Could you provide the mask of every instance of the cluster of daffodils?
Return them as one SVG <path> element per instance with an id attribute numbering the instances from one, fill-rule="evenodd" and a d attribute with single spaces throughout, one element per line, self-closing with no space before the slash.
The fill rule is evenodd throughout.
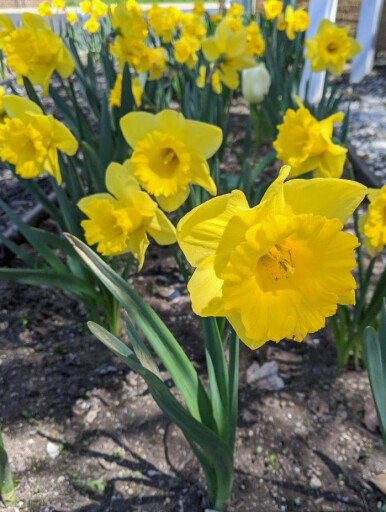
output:
<path id="1" fill-rule="evenodd" d="M 264 2 L 264 11 L 266 19 L 270 21 L 275 21 L 276 23 L 277 30 L 284 31 L 290 40 L 294 40 L 296 36 L 296 33 L 302 33 L 307 30 L 309 23 L 308 13 L 303 9 L 298 9 L 294 11 L 291 5 L 287 6 L 283 13 L 284 6 L 282 1 L 276 0 L 268 0 Z"/>
<path id="2" fill-rule="evenodd" d="M 58 150 L 70 155 L 74 155 L 78 147 L 78 143 L 70 132 L 65 126 L 50 115 L 45 115 L 40 108 L 32 101 L 16 96 L 3 96 L 2 102 L 5 113 L 0 124 L 0 157 L 2 161 L 7 162 L 15 166 L 15 173 L 25 179 L 35 178 L 45 171 L 54 177 L 59 185 L 62 182 L 58 160 Z"/>
<path id="3" fill-rule="evenodd" d="M 92 34 L 98 32 L 99 28 L 99 19 L 107 16 L 108 8 L 106 4 L 100 0 L 83 0 L 80 5 L 81 12 L 89 17 L 82 27 L 87 31 Z"/>
<path id="4" fill-rule="evenodd" d="M 299 107 L 296 111 L 289 108 L 284 116 L 283 123 L 278 126 L 278 135 L 273 145 L 277 152 L 277 158 L 291 167 L 290 176 L 294 177 L 315 170 L 315 177 L 328 177 L 339 178 L 342 174 L 347 152 L 346 148 L 332 142 L 333 124 L 341 122 L 344 116 L 341 112 L 332 115 L 326 119 L 319 121 L 313 117 L 310 111 L 298 100 Z"/>
<path id="5" fill-rule="evenodd" d="M 73 73 L 75 65 L 62 39 L 52 31 L 51 27 L 41 16 L 30 13 L 23 13 L 21 19 L 21 28 L 15 28 L 9 18 L 3 15 L 0 20 L 1 31 L 0 36 L 0 48 L 3 52 L 8 66 L 15 73 L 18 83 L 23 84 L 22 77 L 27 77 L 33 85 L 41 85 L 43 89 L 43 95 L 47 94 L 50 78 L 55 70 L 65 79 Z"/>

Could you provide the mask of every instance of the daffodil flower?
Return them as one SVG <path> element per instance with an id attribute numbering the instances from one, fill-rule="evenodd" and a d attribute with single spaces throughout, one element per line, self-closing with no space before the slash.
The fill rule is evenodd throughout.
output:
<path id="1" fill-rule="evenodd" d="M 193 310 L 197 315 L 226 317 L 244 343 L 254 350 L 269 340 L 277 342 L 287 337 L 301 342 L 306 335 L 325 327 L 325 318 L 335 314 L 338 304 L 352 304 L 355 299 L 355 281 L 351 273 L 355 266 L 355 249 L 358 245 L 357 237 L 342 231 L 343 225 L 366 194 L 366 187 L 352 181 L 332 179 L 293 180 L 283 183 L 289 172 L 289 167 L 283 167 L 278 177 L 269 188 L 258 206 L 250 208 L 243 193 L 239 190 L 210 200 L 196 208 L 182 218 L 177 227 L 177 240 L 190 265 L 197 267 L 188 285 Z"/>
<path id="2" fill-rule="evenodd" d="M 336 113 L 323 120 L 319 121 L 313 117 L 310 111 L 298 100 L 299 110 L 288 109 L 284 116 L 282 125 L 278 125 L 278 135 L 273 145 L 277 152 L 277 157 L 285 164 L 291 166 L 291 178 L 310 171 L 315 171 L 315 177 L 328 177 L 339 178 L 342 174 L 347 152 L 346 148 L 332 142 L 333 124 L 342 121 L 343 113 Z"/>
<path id="3" fill-rule="evenodd" d="M 169 110 L 165 110 L 156 115 L 144 112 L 135 112 L 127 114 L 120 121 L 121 130 L 127 142 L 133 150 L 131 160 L 134 175 L 146 191 L 154 196 L 161 207 L 166 211 L 173 211 L 183 204 L 190 192 L 189 183 L 200 185 L 212 195 L 216 194 L 216 186 L 210 175 L 207 159 L 211 157 L 220 147 L 222 140 L 222 131 L 217 127 L 204 123 L 185 119 L 182 114 Z"/>
<path id="4" fill-rule="evenodd" d="M 360 232 L 364 235 L 364 244 L 368 253 L 373 256 L 381 252 L 386 245 L 386 184 L 382 188 L 369 190 L 368 197 L 370 201 L 367 213 L 360 218 L 359 223 Z"/>
<path id="5" fill-rule="evenodd" d="M 33 85 L 41 85 L 43 89 L 43 95 L 47 95 L 50 78 L 55 69 L 64 79 L 70 76 L 74 70 L 75 65 L 62 39 L 52 31 L 50 26 L 41 16 L 30 13 L 22 13 L 22 19 L 21 28 L 12 31 L 5 40 L 3 50 L 7 61 L 7 65 L 14 71 L 17 76 L 18 83 L 22 84 L 22 77 L 25 76 L 31 81 Z"/>
<path id="6" fill-rule="evenodd" d="M 239 84 L 239 71 L 256 65 L 255 59 L 247 53 L 247 33 L 244 28 L 234 34 L 227 25 L 226 19 L 223 19 L 217 27 L 215 35 L 207 38 L 202 41 L 202 50 L 206 59 L 211 62 L 216 61 L 220 75 L 221 80 L 225 85 L 231 89 L 236 89 Z"/>
<path id="7" fill-rule="evenodd" d="M 351 59 L 361 51 L 361 46 L 356 40 L 348 36 L 348 27 L 340 28 L 327 19 L 323 19 L 319 26 L 316 35 L 306 40 L 305 44 L 306 48 L 306 56 L 310 61 L 310 66 L 313 72 L 318 72 L 327 70 L 336 75 L 340 75 L 343 71 L 343 67 L 347 60 Z"/>
<path id="8" fill-rule="evenodd" d="M 138 261 L 140 270 L 143 266 L 146 250 L 149 244 L 148 234 L 160 245 L 166 245 L 173 244 L 176 240 L 174 227 L 157 205 L 140 187 L 132 172 L 132 167 L 129 161 L 124 164 L 111 163 L 106 172 L 106 186 L 109 192 L 96 194 L 83 198 L 78 203 L 78 207 L 89 218 L 81 223 L 84 230 L 87 243 L 91 246 L 97 244 L 97 251 L 106 256 L 111 256 L 131 252 Z"/>
<path id="9" fill-rule="evenodd" d="M 15 173 L 25 178 L 33 178 L 46 171 L 54 177 L 58 184 L 62 183 L 58 159 L 58 149 L 69 155 L 73 155 L 77 151 L 78 143 L 72 134 L 65 126 L 50 115 L 44 115 L 41 109 L 33 102 L 24 98 L 10 95 L 3 98 L 3 106 L 8 117 L 0 127 L 0 156 L 3 160 L 15 165 Z"/>

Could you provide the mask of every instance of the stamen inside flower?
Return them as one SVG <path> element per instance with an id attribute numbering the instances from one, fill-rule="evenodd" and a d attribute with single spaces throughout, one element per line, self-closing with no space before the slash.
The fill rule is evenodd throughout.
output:
<path id="1" fill-rule="evenodd" d="M 257 277 L 262 283 L 265 289 L 271 289 L 273 284 L 277 285 L 281 281 L 289 279 L 295 272 L 295 268 L 293 263 L 291 251 L 284 244 L 277 244 L 271 248 L 269 252 L 265 255 L 260 257 L 256 266 L 256 273 Z"/>
<path id="2" fill-rule="evenodd" d="M 334 53 L 338 50 L 338 46 L 336 42 L 332 41 L 327 45 L 327 51 L 330 53 Z"/>

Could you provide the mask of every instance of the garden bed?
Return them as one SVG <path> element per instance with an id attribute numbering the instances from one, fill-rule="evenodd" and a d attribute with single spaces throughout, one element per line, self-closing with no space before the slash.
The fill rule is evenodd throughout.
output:
<path id="1" fill-rule="evenodd" d="M 0 327 L 1 396 L 0 415 L 5 420 L 4 438 L 18 482 L 17 493 L 19 510 L 42 512 L 151 511 L 200 511 L 204 505 L 204 482 L 195 459 L 178 429 L 169 423 L 154 403 L 143 382 L 116 359 L 85 328 L 86 317 L 76 300 L 58 291 L 12 284 L 2 284 Z M 370 432 L 363 424 L 364 411 L 371 403 L 366 371 L 344 371 L 337 368 L 335 350 L 327 329 L 308 338 L 302 344 L 287 341 L 277 345 L 271 343 L 255 353 L 242 346 L 241 356 L 240 397 L 236 449 L 236 479 L 229 510 L 236 511 L 375 511 L 382 496 L 367 480 L 386 468 L 381 438 L 377 432 Z M 204 352 L 197 318 L 191 314 L 190 303 L 168 250 L 158 248 L 150 253 L 141 276 L 133 278 L 134 286 L 156 310 L 180 341 L 201 374 L 204 370 Z M 284 388 L 278 391 L 267 391 L 246 382 L 247 369 L 255 362 L 277 361 Z"/>

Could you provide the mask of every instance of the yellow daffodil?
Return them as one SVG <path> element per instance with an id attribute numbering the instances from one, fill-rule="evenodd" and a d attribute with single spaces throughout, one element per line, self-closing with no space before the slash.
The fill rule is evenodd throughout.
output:
<path id="1" fill-rule="evenodd" d="M 288 39 L 293 40 L 295 39 L 294 17 L 294 11 L 291 5 L 286 6 L 285 14 L 285 18 L 284 16 L 285 22 L 285 28 Z"/>
<path id="2" fill-rule="evenodd" d="M 246 48 L 247 53 L 253 56 L 263 56 L 265 49 L 265 42 L 260 30 L 256 23 L 257 22 L 252 21 L 246 28 L 247 35 L 247 39 Z"/>
<path id="3" fill-rule="evenodd" d="M 286 29 L 287 24 L 285 18 L 282 16 L 280 16 L 277 21 L 277 26 L 276 24 L 277 30 L 281 31 L 285 31 Z"/>
<path id="4" fill-rule="evenodd" d="M 340 75 L 343 71 L 343 67 L 347 60 L 351 59 L 361 51 L 361 46 L 356 40 L 348 36 L 348 28 L 340 28 L 330 21 L 324 18 L 319 25 L 316 35 L 305 41 L 306 51 L 306 58 L 310 59 L 310 64 L 312 71 L 317 72 L 327 70 L 336 75 Z"/>
<path id="5" fill-rule="evenodd" d="M 121 107 L 122 83 L 122 74 L 118 74 L 114 86 L 110 93 L 109 102 L 110 107 Z M 134 77 L 131 81 L 132 85 L 132 92 L 136 105 L 140 107 L 143 90 L 140 81 L 138 77 Z"/>
<path id="6" fill-rule="evenodd" d="M 214 23 L 219 23 L 221 21 L 222 17 L 220 14 L 211 14 L 210 17 L 210 21 Z"/>
<path id="7" fill-rule="evenodd" d="M 8 37 L 15 29 L 12 21 L 7 15 L 1 14 L 0 15 L 0 49 L 3 50 L 4 46 L 5 43 Z"/>
<path id="8" fill-rule="evenodd" d="M 65 79 L 74 71 L 75 65 L 62 39 L 54 33 L 49 25 L 41 16 L 30 13 L 22 13 L 22 19 L 21 28 L 13 31 L 6 40 L 4 46 L 4 53 L 9 67 L 14 71 L 17 76 L 18 83 L 22 84 L 22 77 L 25 76 L 30 80 L 33 85 L 41 85 L 43 89 L 43 95 L 47 94 L 49 82 L 52 74 L 55 70 Z"/>
<path id="9" fill-rule="evenodd" d="M 229 29 L 234 33 L 236 33 L 242 30 L 243 26 L 241 17 L 237 17 L 229 16 L 227 15 L 225 18 L 226 24 Z"/>
<path id="10" fill-rule="evenodd" d="M 196 208 L 182 218 L 177 227 L 177 241 L 190 264 L 196 269 L 188 285 L 193 311 L 200 316 L 215 316 L 226 317 L 244 343 L 254 350 L 270 340 L 277 342 L 286 337 L 300 342 L 309 333 L 315 332 L 325 326 L 325 318 L 334 315 L 338 304 L 352 304 L 355 299 L 355 281 L 351 273 L 355 266 L 355 249 L 358 245 L 357 237 L 342 231 L 343 225 L 364 197 L 367 188 L 353 181 L 330 179 L 292 180 L 283 183 L 290 170 L 283 166 L 279 176 L 269 188 L 258 206 L 250 208 L 243 193 L 239 190 L 210 200 Z"/>
<path id="11" fill-rule="evenodd" d="M 4 87 L 2 86 L 0 86 L 0 113 L 2 113 L 4 109 L 3 101 L 5 93 Z"/>
<path id="12" fill-rule="evenodd" d="M 206 59 L 211 62 L 216 61 L 221 80 L 229 89 L 236 89 L 239 84 L 239 74 L 238 72 L 249 67 L 253 67 L 256 63 L 255 59 L 247 53 L 246 47 L 247 41 L 247 31 L 244 29 L 234 34 L 228 27 L 224 18 L 217 27 L 214 36 L 204 39 L 202 43 L 202 50 Z"/>
<path id="13" fill-rule="evenodd" d="M 52 7 L 60 11 L 61 10 L 65 7 L 65 1 L 63 0 L 52 0 Z"/>
<path id="14" fill-rule="evenodd" d="M 91 34 L 98 32 L 99 28 L 99 24 L 97 20 L 94 16 L 91 16 L 83 25 L 83 29 L 90 33 Z"/>
<path id="15" fill-rule="evenodd" d="M 222 85 L 221 76 L 219 71 L 214 69 L 212 64 L 211 66 L 210 81 L 213 91 L 217 94 L 221 94 L 222 90 Z"/>
<path id="16" fill-rule="evenodd" d="M 203 16 L 205 13 L 204 1 L 197 1 L 195 3 L 194 1 L 193 12 L 193 13 L 199 16 Z"/>
<path id="17" fill-rule="evenodd" d="M 138 6 L 134 7 L 126 2 L 120 2 L 114 10 L 114 12 L 110 11 L 110 17 L 112 26 L 119 34 L 117 38 L 127 42 L 129 44 L 134 41 L 146 39 L 148 32 L 147 25 L 143 15 L 142 11 Z"/>
<path id="18" fill-rule="evenodd" d="M 264 10 L 266 18 L 269 20 L 275 19 L 281 15 L 283 8 L 283 4 L 281 1 L 277 0 L 268 0 L 264 2 Z"/>
<path id="19" fill-rule="evenodd" d="M 80 3 L 80 8 L 82 13 L 88 15 L 97 19 L 106 15 L 108 11 L 108 8 L 106 4 L 100 0 L 85 0 Z"/>
<path id="20" fill-rule="evenodd" d="M 172 7 L 166 8 L 161 7 L 157 4 L 153 4 L 152 8 L 147 12 L 150 27 L 151 27 L 156 35 L 161 38 L 163 43 L 170 43 L 173 37 L 173 33 L 176 29 L 176 25 L 181 20 L 182 14 L 177 9 Z"/>
<path id="21" fill-rule="evenodd" d="M 200 48 L 200 42 L 198 39 L 186 36 L 184 36 L 174 43 L 174 54 L 176 61 L 182 63 L 186 63 L 189 69 L 193 68 L 198 59 L 197 54 Z"/>
<path id="22" fill-rule="evenodd" d="M 91 15 L 92 9 L 92 4 L 91 0 L 83 0 L 79 5 L 82 13 L 87 15 Z"/>
<path id="23" fill-rule="evenodd" d="M 368 213 L 362 216 L 359 221 L 359 226 L 361 234 L 364 235 L 364 244 L 369 254 L 373 256 L 381 252 L 386 245 L 386 184 L 382 188 L 369 190 L 368 196 L 370 203 L 368 209 Z"/>
<path id="24" fill-rule="evenodd" d="M 232 3 L 228 10 L 227 11 L 227 16 L 238 17 L 242 16 L 243 12 L 243 7 L 241 4 L 237 3 Z"/>
<path id="25" fill-rule="evenodd" d="M 78 21 L 77 14 L 74 12 L 68 12 L 66 16 L 67 21 L 72 25 L 73 25 Z"/>
<path id="26" fill-rule="evenodd" d="M 205 86 L 206 78 L 206 67 L 205 65 L 201 65 L 199 68 L 198 76 L 196 80 L 196 83 L 197 87 L 202 88 L 206 87 Z"/>
<path id="27" fill-rule="evenodd" d="M 291 166 L 291 178 L 310 171 L 315 171 L 315 176 L 339 178 L 342 174 L 347 150 L 343 147 L 333 143 L 331 139 L 333 131 L 333 123 L 342 121 L 344 113 L 337 113 L 321 121 L 316 120 L 309 111 L 299 102 L 300 109 L 296 110 L 288 109 L 283 120 L 283 124 L 278 126 L 278 135 L 273 144 L 277 152 L 277 158 L 287 165 Z"/>
<path id="28" fill-rule="evenodd" d="M 175 228 L 153 200 L 145 192 L 141 190 L 137 181 L 132 174 L 131 164 L 126 162 L 123 166 L 117 163 L 111 163 L 106 172 L 106 186 L 109 193 L 99 193 L 81 199 L 78 204 L 79 209 L 89 218 L 81 223 L 87 243 L 91 246 L 97 244 L 97 251 L 106 256 L 111 256 L 131 252 L 138 261 L 139 269 L 143 266 L 146 250 L 149 244 L 148 234 L 160 245 L 169 245 L 175 242 Z"/>
<path id="29" fill-rule="evenodd" d="M 65 126 L 50 115 L 44 115 L 41 109 L 34 102 L 18 96 L 4 96 L 3 101 L 5 111 L 8 116 L 0 126 L 0 155 L 1 159 L 15 165 L 15 173 L 24 178 L 33 178 L 46 171 L 54 177 L 60 185 L 61 178 L 58 160 L 58 149 L 69 155 L 74 155 L 79 145 L 72 134 Z"/>
<path id="30" fill-rule="evenodd" d="M 47 1 L 49 0 L 45 0 L 39 4 L 37 10 L 38 14 L 43 17 L 47 17 L 52 18 L 52 13 L 50 5 L 51 4 Z"/>
<path id="31" fill-rule="evenodd" d="M 222 140 L 222 131 L 217 127 L 204 123 L 185 119 L 182 114 L 169 110 L 165 110 L 156 115 L 145 112 L 139 112 L 129 113 L 121 119 L 120 124 L 122 132 L 127 142 L 133 150 L 131 160 L 134 175 L 146 191 L 154 196 L 162 208 L 166 211 L 173 211 L 183 204 L 190 192 L 189 183 L 196 184 L 204 188 L 212 195 L 216 195 L 216 185 L 211 177 L 206 159 L 210 158 L 220 147 Z"/>
<path id="32" fill-rule="evenodd" d="M 307 12 L 303 9 L 296 9 L 294 13 L 294 17 L 293 21 L 294 25 L 294 31 L 297 32 L 305 32 L 307 29 L 309 25 L 309 16 Z"/>
<path id="33" fill-rule="evenodd" d="M 203 22 L 203 18 L 193 13 L 185 13 L 182 17 L 182 36 L 186 36 L 193 37 L 201 40 L 203 36 L 205 36 L 207 28 L 205 23 Z"/>

